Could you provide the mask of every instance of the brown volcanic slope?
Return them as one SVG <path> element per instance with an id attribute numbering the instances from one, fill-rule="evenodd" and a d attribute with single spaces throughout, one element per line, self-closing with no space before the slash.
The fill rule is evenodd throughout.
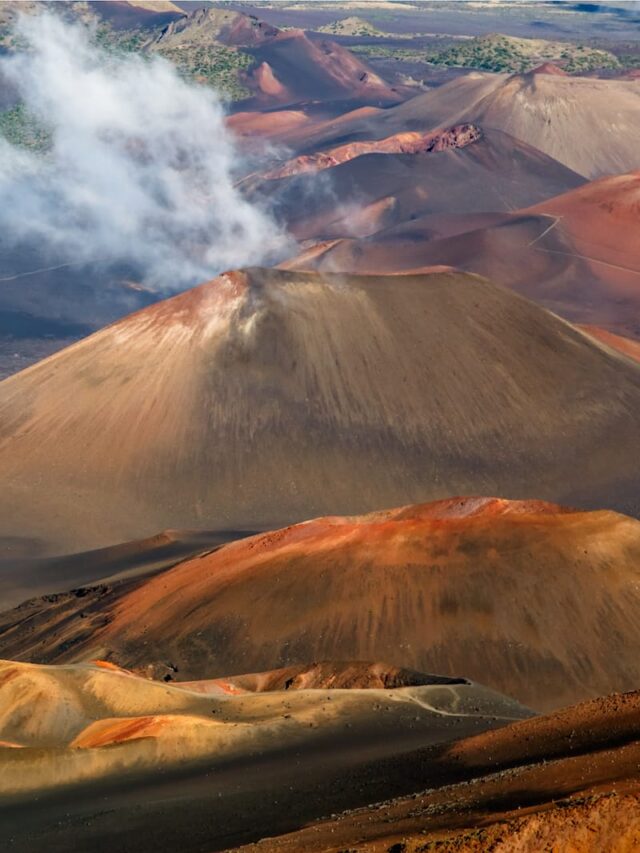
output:
<path id="1" fill-rule="evenodd" d="M 538 853 L 543 850 L 565 853 L 629 853 L 640 848 L 640 780 L 637 732 L 640 721 L 640 693 L 610 696 L 567 709 L 548 716 L 524 721 L 466 739 L 445 748 L 429 766 L 426 753 L 403 756 L 407 773 L 421 761 L 426 783 L 432 782 L 431 790 L 336 816 L 280 838 L 271 838 L 241 849 L 247 853 L 290 853 L 305 850 L 406 853 L 482 853 L 489 850 L 505 853 Z M 457 768 L 462 783 L 446 786 Z"/>
<path id="2" fill-rule="evenodd" d="M 493 725 L 533 716 L 532 712 L 515 701 L 465 679 L 452 679 L 407 671 L 382 663 L 350 662 L 321 664 L 325 675 L 318 678 L 317 665 L 296 667 L 297 675 L 310 683 L 279 688 L 279 673 L 266 672 L 237 678 L 245 686 L 236 688 L 233 675 L 217 682 L 173 683 L 149 680 L 101 661 L 69 666 L 44 666 L 0 660 L 0 731 L 2 739 L 25 748 L 107 745 L 141 737 L 137 731 L 121 737 L 121 729 L 135 721 L 153 737 L 151 726 L 160 734 L 166 723 L 188 730 L 202 716 L 201 725 L 210 729 L 210 745 L 233 750 L 252 737 L 264 737 L 264 747 L 270 747 L 268 734 L 309 740 L 325 734 L 319 726 L 307 726 L 317 731 L 303 731 L 300 722 L 311 722 L 318 710 L 331 728 L 338 717 L 370 716 L 376 702 L 397 700 L 397 722 L 406 725 L 403 714 L 424 712 L 425 721 L 451 741 L 451 724 L 439 719 L 448 713 L 459 718 L 466 712 L 471 720 L 468 731 L 483 730 Z M 53 786 L 64 781 L 65 769 L 52 767 L 49 778 L 11 778 L 3 772 L 0 787 L 3 794 Z M 247 732 L 251 723 L 263 724 L 271 722 L 291 732 Z M 182 755 L 165 755 L 167 761 L 198 757 L 198 750 L 187 747 Z M 294 723 L 287 724 L 284 714 L 290 708 Z M 245 723 L 238 732 L 230 732 L 234 723 Z M 380 723 L 394 725 L 386 713 Z M 361 719 L 364 728 L 375 720 Z M 412 740 L 416 733 L 403 732 Z"/>
<path id="3" fill-rule="evenodd" d="M 260 530 L 327 513 L 350 513 L 464 493 L 500 494 L 635 511 L 636 506 L 640 368 L 542 309 L 478 277 L 452 272 L 422 276 L 350 277 L 256 269 L 232 273 L 139 312 L 0 383 L 0 535 L 44 553 L 78 551 L 149 536 L 162 529 Z"/>
<path id="4" fill-rule="evenodd" d="M 499 88 L 469 108 L 467 119 L 500 129 L 538 148 L 575 171 L 591 178 L 640 168 L 640 152 L 634 141 L 640 131 L 640 85 L 637 81 L 605 80 L 549 75 L 524 74 L 507 79 Z"/>
<path id="5" fill-rule="evenodd" d="M 393 89 L 365 63 L 348 49 L 329 40 L 318 41 L 309 39 L 304 31 L 298 29 L 284 31 L 235 10 L 209 8 L 196 10 L 169 24 L 150 46 L 150 50 L 171 55 L 190 50 L 204 50 L 216 43 L 240 49 L 253 56 L 255 63 L 243 80 L 254 91 L 254 106 L 283 105 L 312 99 L 326 101 L 347 99 L 364 104 L 386 105 L 399 103 L 413 91 Z"/>
<path id="6" fill-rule="evenodd" d="M 247 849 L 260 853 L 311 850 L 403 851 L 534 852 L 549 848 L 564 853 L 632 853 L 640 842 L 639 694 L 612 695 L 530 720 L 524 708 L 477 685 L 419 686 L 398 689 L 306 690 L 256 694 L 202 696 L 185 685 L 164 685 L 139 679 L 121 670 L 100 666 L 42 667 L 0 662 L 3 690 L 0 696 L 1 775 L 0 838 L 4 849 L 24 853 L 120 849 L 156 853 L 228 849 L 235 844 L 264 839 Z M 320 822 L 318 816 L 349 809 Z"/>
<path id="7" fill-rule="evenodd" d="M 324 675 L 318 679 L 317 666 L 297 674 L 309 677 L 313 688 L 234 693 L 224 688 L 202 692 L 197 685 L 152 682 L 98 662 L 78 666 L 48 667 L 1 661 L 0 666 L 0 740 L 11 748 L 0 747 L 0 842 L 3 850 L 35 851 L 126 850 L 144 851 L 216 849 L 298 826 L 320 815 L 378 798 L 382 789 L 404 794 L 415 786 L 415 778 L 376 765 L 415 749 L 439 750 L 456 739 L 533 716 L 530 711 L 512 700 L 462 679 L 456 683 L 379 664 L 323 664 Z M 278 674 L 261 673 L 262 682 L 278 682 Z M 331 680 L 350 683 L 350 689 L 332 687 Z M 104 833 L 104 818 L 110 819 L 110 832 Z M 168 807 L 168 802 L 180 802 L 179 809 Z M 372 674 L 384 684 L 369 683 Z"/>
<path id="8" fill-rule="evenodd" d="M 463 673 L 536 708 L 549 708 L 619 689 L 627 689 L 640 682 L 640 521 L 610 512 L 576 512 L 541 503 L 467 497 L 358 517 L 320 519 L 225 545 L 217 551 L 187 560 L 160 574 L 34 600 L 0 616 L 0 656 L 24 660 L 69 663 L 99 656 L 157 676 L 190 680 L 222 676 L 228 672 L 254 672 L 306 661 L 392 658 L 400 666 L 454 676 Z"/>
<path id="9" fill-rule="evenodd" d="M 640 170 L 631 173 L 602 179 L 537 205 L 529 212 L 545 214 L 551 228 L 560 230 L 561 237 L 569 245 L 573 255 L 569 260 L 582 264 L 583 278 L 601 285 L 592 284 L 590 298 L 602 305 L 602 312 L 611 315 L 615 310 L 617 319 L 628 313 L 626 327 L 640 337 L 640 249 L 637 238 L 640 219 Z M 554 247 L 546 243 L 550 231 L 538 240 L 536 247 L 541 253 L 554 254 Z"/>
<path id="10" fill-rule="evenodd" d="M 374 70 L 346 48 L 330 40 L 317 41 L 309 39 L 303 30 L 281 31 L 277 36 L 263 42 L 250 50 L 263 73 L 252 81 L 262 90 L 262 95 L 271 96 L 270 100 L 285 104 L 313 99 L 326 101 L 347 99 L 351 104 L 385 106 L 398 103 L 413 94 L 413 90 L 403 90 L 390 86 Z M 282 89 L 265 88 L 260 85 L 266 71 L 270 81 L 276 81 Z"/>
<path id="11" fill-rule="evenodd" d="M 316 132 L 308 140 L 316 145 L 327 145 L 354 139 L 371 138 L 372 134 L 380 138 L 396 132 L 419 129 L 424 131 L 465 122 L 477 124 L 486 129 L 500 130 L 538 149 L 588 179 L 640 168 L 640 151 L 635 141 L 640 133 L 640 80 L 602 79 L 544 74 L 503 75 L 474 73 L 457 79 L 370 119 L 355 120 L 348 128 L 342 127 L 340 140 L 335 140 L 330 131 L 320 136 Z M 297 136 L 301 154 L 305 146 L 305 128 Z"/>
<path id="12" fill-rule="evenodd" d="M 427 140 L 424 151 L 415 153 L 361 153 L 369 148 L 375 150 L 376 142 L 371 140 L 347 144 L 304 157 L 283 166 L 284 170 L 299 168 L 301 164 L 325 163 L 333 167 L 323 169 L 320 175 L 302 173 L 276 179 L 253 180 L 246 190 L 252 198 L 266 198 L 297 238 L 303 240 L 364 236 L 427 214 L 476 213 L 490 211 L 504 212 L 542 202 L 550 197 L 584 184 L 581 177 L 530 146 L 499 132 L 474 127 L 471 135 L 457 133 L 458 126 L 432 134 L 418 133 L 417 137 Z M 404 139 L 416 137 L 402 133 L 379 141 L 377 145 L 400 148 Z"/>
<path id="13" fill-rule="evenodd" d="M 336 242 L 287 263 L 291 266 L 365 273 L 371 271 L 392 272 L 432 265 L 454 265 L 493 278 L 574 321 L 608 328 L 626 335 L 640 337 L 640 249 L 636 236 L 640 214 L 640 171 L 592 182 L 523 210 L 501 217 L 495 214 L 438 216 L 428 215 L 375 234 L 368 240 Z"/>
<path id="14" fill-rule="evenodd" d="M 476 73 L 472 72 L 422 95 L 415 96 L 405 103 L 389 109 L 364 112 L 355 111 L 341 117 L 340 121 L 329 121 L 319 124 L 306 124 L 283 135 L 282 141 L 298 154 L 309 153 L 348 142 L 384 138 L 397 133 L 411 131 L 426 132 L 460 123 L 455 116 L 461 115 L 468 107 L 495 89 L 502 79 L 501 75 Z"/>

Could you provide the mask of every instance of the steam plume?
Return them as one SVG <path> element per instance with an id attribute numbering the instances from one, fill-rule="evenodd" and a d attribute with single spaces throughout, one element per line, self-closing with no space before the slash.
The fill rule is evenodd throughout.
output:
<path id="1" fill-rule="evenodd" d="M 286 252 L 288 239 L 265 210 L 246 201 L 234 186 L 234 168 L 239 164 L 232 137 L 225 127 L 223 107 L 213 90 L 183 81 L 170 64 L 160 58 L 116 57 L 93 46 L 84 27 L 66 24 L 53 14 L 22 15 L 16 29 L 26 49 L 0 60 L 0 71 L 16 88 L 27 109 L 52 132 L 52 148 L 44 156 L 0 141 L 0 225 L 6 238 L 36 240 L 57 258 L 76 261 L 106 260 L 131 266 L 148 285 L 174 290 L 206 279 L 225 268 L 264 262 Z"/>

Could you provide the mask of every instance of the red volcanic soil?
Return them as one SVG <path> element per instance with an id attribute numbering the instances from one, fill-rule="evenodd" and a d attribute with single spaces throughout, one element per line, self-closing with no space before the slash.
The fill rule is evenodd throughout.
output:
<path id="1" fill-rule="evenodd" d="M 266 839 L 244 850 L 268 853 L 314 849 L 324 850 L 397 851 L 404 853 L 432 850 L 444 853 L 478 853 L 493 849 L 513 853 L 535 853 L 546 849 L 568 853 L 630 853 L 640 845 L 640 775 L 638 771 L 639 746 L 635 737 L 640 720 L 640 693 L 609 696 L 546 716 L 520 722 L 459 741 L 443 750 L 426 772 L 431 783 L 440 768 L 441 779 L 430 785 L 430 790 L 338 815 L 279 838 Z M 426 756 L 418 754 L 404 756 L 407 771 Z M 443 787 L 457 773 L 468 781 Z"/>
<path id="2" fill-rule="evenodd" d="M 280 133 L 278 139 L 293 150 L 313 153 L 323 146 L 323 140 L 327 137 L 332 140 L 343 135 L 349 136 L 348 129 L 352 123 L 365 122 L 385 113 L 384 109 L 372 106 L 363 106 L 329 118 L 317 117 L 310 119 L 306 124 Z M 276 119 L 280 111 L 274 111 L 266 115 L 273 115 Z"/>
<path id="3" fill-rule="evenodd" d="M 162 716 L 141 716 L 129 718 L 124 717 L 97 721 L 91 725 L 70 743 L 71 748 L 95 748 L 124 743 L 130 740 L 135 740 L 146 737 L 156 737 L 168 723 L 167 718 Z"/>
<path id="4" fill-rule="evenodd" d="M 291 97 L 289 90 L 279 81 L 270 65 L 266 62 L 262 62 L 251 74 L 251 81 L 259 93 L 268 97 L 283 100 L 289 100 Z"/>
<path id="5" fill-rule="evenodd" d="M 597 306 L 588 322 L 631 333 L 635 337 L 640 337 L 640 247 L 637 236 L 640 219 L 640 171 L 627 174 L 604 178 L 530 208 L 528 213 L 543 213 L 548 219 L 548 228 L 535 245 L 536 250 L 554 255 L 564 251 L 582 267 L 581 284 L 584 288 L 584 278 L 593 283 L 588 298 Z M 559 229 L 565 247 L 553 246 L 553 229 Z"/>
<path id="6" fill-rule="evenodd" d="M 540 213 L 557 218 L 565 234 L 573 241 L 576 253 L 584 254 L 584 260 L 594 267 L 597 273 L 600 266 L 609 267 L 611 277 L 617 269 L 621 287 L 625 284 L 638 290 L 638 278 L 640 274 L 640 249 L 635 238 L 640 217 L 640 170 L 626 174 L 604 178 L 533 206 L 527 212 Z"/>
<path id="7" fill-rule="evenodd" d="M 261 175 L 263 179 L 271 180 L 308 172 L 315 172 L 330 168 L 366 154 L 411 154 L 439 152 L 451 149 L 461 149 L 483 137 L 481 130 L 471 125 L 460 125 L 449 129 L 424 134 L 416 132 L 399 133 L 381 140 L 349 143 L 329 150 L 310 155 L 302 155 Z"/>
<path id="8" fill-rule="evenodd" d="M 264 138 L 276 137 L 280 134 L 294 128 L 306 125 L 310 120 L 304 112 L 293 110 L 284 110 L 280 111 L 263 113 L 257 112 L 239 112 L 227 117 L 226 122 L 227 126 L 239 137 L 250 137 L 254 136 Z"/>
<path id="9" fill-rule="evenodd" d="M 534 75 L 539 74 L 547 74 L 568 77 L 568 73 L 558 66 L 549 62 L 545 62 L 528 72 L 528 74 Z"/>
<path id="10" fill-rule="evenodd" d="M 355 517 L 319 519 L 226 545 L 147 579 L 136 579 L 42 602 L 38 599 L 0 617 L 0 653 L 3 657 L 67 663 L 97 656 L 158 677 L 193 680 L 222 677 L 229 672 L 257 672 L 306 660 L 375 660 L 390 656 L 401 667 L 453 676 L 463 674 L 536 708 L 552 708 L 582 698 L 632 686 L 640 680 L 640 582 L 640 522 L 611 512 L 578 512 L 539 502 L 518 502 L 481 498 L 461 498 Z M 594 631 L 602 613 L 607 613 L 607 631 Z"/>
<path id="11" fill-rule="evenodd" d="M 595 326 L 583 325 L 580 328 L 592 337 L 596 339 L 636 361 L 640 362 L 640 341 L 634 340 L 617 335 L 599 327 Z"/>
<path id="12" fill-rule="evenodd" d="M 300 158 L 282 171 L 293 171 L 292 175 L 271 180 L 252 179 L 247 192 L 256 200 L 266 198 L 298 239 L 319 241 L 336 238 L 369 236 L 403 223 L 411 227 L 412 220 L 427 215 L 449 215 L 463 211 L 466 215 L 513 210 L 535 204 L 585 183 L 579 176 L 534 149 L 499 132 L 457 124 L 453 131 L 440 131 L 433 136 L 419 132 L 388 137 L 378 142 L 355 142 Z M 295 173 L 319 166 L 332 167 L 320 181 L 315 174 Z M 410 140 L 416 153 L 391 153 Z M 431 265 L 427 262 L 409 264 L 412 268 Z M 393 262 L 382 268 L 395 272 Z M 456 260 L 448 259 L 445 264 L 457 266 Z M 395 266 L 402 268 L 401 253 Z M 366 258 L 366 245 L 361 255 Z"/>
<path id="13" fill-rule="evenodd" d="M 300 266 L 365 273 L 372 270 L 391 272 L 435 264 L 450 264 L 492 278 L 574 321 L 633 338 L 640 338 L 640 249 L 635 236 L 640 215 L 640 173 L 634 172 L 592 182 L 519 211 L 501 217 L 497 214 L 422 217 L 378 232 L 365 240 L 336 242 L 318 252 L 308 248 L 298 262 Z"/>

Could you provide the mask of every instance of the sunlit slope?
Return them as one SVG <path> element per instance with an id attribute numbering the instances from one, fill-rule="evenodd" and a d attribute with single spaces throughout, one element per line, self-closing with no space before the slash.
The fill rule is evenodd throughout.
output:
<path id="1" fill-rule="evenodd" d="M 174 770 L 206 760 L 211 768 L 236 760 L 260 761 L 285 750 L 299 758 L 327 739 L 334 750 L 349 750 L 348 740 L 359 742 L 360 748 L 393 752 L 416 740 L 426 745 L 453 740 L 461 734 L 475 732 L 531 716 L 530 711 L 512 700 L 464 680 L 456 684 L 430 684 L 428 675 L 412 687 L 296 690 L 269 692 L 201 693 L 184 686 L 149 681 L 113 667 L 96 664 L 61 667 L 44 667 L 5 661 L 0 662 L 0 741 L 13 746 L 0 750 L 1 790 L 4 795 L 43 792 L 64 785 L 126 780 L 126 773 L 148 774 Z M 333 668 L 339 678 L 341 664 Z"/>

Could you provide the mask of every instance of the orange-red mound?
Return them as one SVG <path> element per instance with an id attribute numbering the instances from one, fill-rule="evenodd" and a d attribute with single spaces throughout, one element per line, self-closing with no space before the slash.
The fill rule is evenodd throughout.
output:
<path id="1" fill-rule="evenodd" d="M 83 730 L 69 745 L 73 748 L 94 748 L 107 746 L 148 737 L 156 737 L 161 730 L 170 722 L 170 718 L 165 715 L 159 716 L 123 717 L 96 721 Z"/>
<path id="2" fill-rule="evenodd" d="M 427 133 L 407 131 L 379 140 L 348 143 L 328 150 L 306 155 L 302 155 L 262 174 L 263 179 L 278 179 L 304 173 L 322 171 L 366 154 L 414 154 L 445 151 L 451 149 L 461 149 L 482 138 L 482 131 L 473 125 L 465 124 L 446 129 Z"/>
<path id="3" fill-rule="evenodd" d="M 593 337 L 636 361 L 640 362 L 640 341 L 624 337 L 613 333 L 605 329 L 591 325 L 583 325 L 579 327 Z"/>
<path id="4" fill-rule="evenodd" d="M 237 136 L 254 136 L 270 138 L 290 129 L 306 125 L 309 121 L 308 117 L 301 111 L 291 110 L 283 110 L 274 112 L 263 113 L 255 112 L 239 112 L 227 117 L 226 124 Z"/>
<path id="5" fill-rule="evenodd" d="M 530 75 L 543 74 L 547 74 L 559 76 L 569 76 L 568 73 L 558 66 L 550 62 L 545 62 L 528 72 Z"/>
<path id="6" fill-rule="evenodd" d="M 151 577 L 115 584 L 108 592 L 88 590 L 80 597 L 59 595 L 54 602 L 32 602 L 0 618 L 0 655 L 52 662 L 82 660 L 95 655 L 167 681 L 213 680 L 213 691 L 264 689 L 256 685 L 284 685 L 289 678 L 324 684 L 336 677 L 335 665 L 299 669 L 300 661 L 395 660 L 398 667 L 454 677 L 462 674 L 542 710 L 618 689 L 628 689 L 640 682 L 640 522 L 612 512 L 577 512 L 538 501 L 509 501 L 492 498 L 459 498 L 357 516 L 321 518 L 234 542 Z M 363 670 L 342 672 L 339 679 L 376 679 L 367 664 Z M 256 676 L 229 679 L 228 672 L 264 673 Z M 606 612 L 607 631 L 593 630 Z"/>

